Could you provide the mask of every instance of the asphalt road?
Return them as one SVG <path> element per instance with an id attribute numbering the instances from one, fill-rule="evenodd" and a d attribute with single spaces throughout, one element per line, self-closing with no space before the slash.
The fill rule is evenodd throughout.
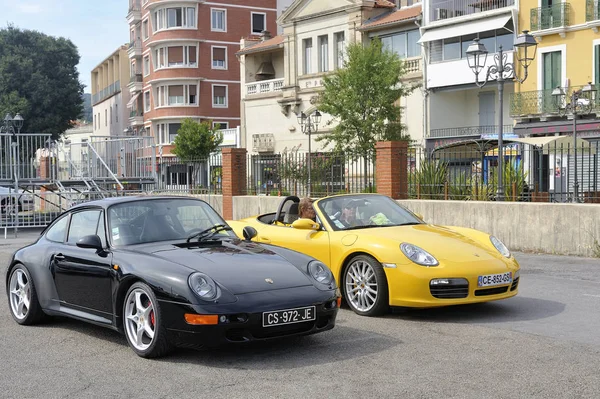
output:
<path id="1" fill-rule="evenodd" d="M 382 318 L 364 318 L 342 308 L 336 328 L 323 334 L 269 344 L 230 347 L 211 351 L 180 350 L 165 359 L 149 361 L 138 357 L 128 348 L 124 337 L 115 332 L 76 321 L 61 319 L 37 327 L 20 327 L 11 319 L 6 299 L 0 301 L 0 398 L 85 398 L 89 397 L 218 398 L 357 398 L 361 397 L 416 398 L 597 398 L 600 391 L 600 315 L 600 260 L 517 253 L 522 269 L 519 296 L 508 300 L 472 306 L 419 311 L 399 311 Z M 0 240 L 0 275 L 5 276 L 8 257 L 14 249 L 31 239 L 31 232 L 26 238 Z"/>

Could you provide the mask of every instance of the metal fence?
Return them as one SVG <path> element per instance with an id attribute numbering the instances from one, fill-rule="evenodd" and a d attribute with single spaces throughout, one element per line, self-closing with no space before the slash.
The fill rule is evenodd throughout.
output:
<path id="1" fill-rule="evenodd" d="M 205 159 L 188 160 L 184 161 L 176 157 L 159 157 L 157 160 L 157 182 L 154 190 L 161 192 L 186 192 L 192 194 L 220 194 L 222 191 L 222 158 L 220 153 L 212 155 Z"/>

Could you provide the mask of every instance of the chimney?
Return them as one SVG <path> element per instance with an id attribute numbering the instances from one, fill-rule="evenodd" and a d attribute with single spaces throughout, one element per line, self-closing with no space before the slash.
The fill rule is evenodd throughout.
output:
<path id="1" fill-rule="evenodd" d="M 272 38 L 271 33 L 269 31 L 264 30 L 261 34 L 262 34 L 262 39 L 261 41 L 263 42 Z"/>

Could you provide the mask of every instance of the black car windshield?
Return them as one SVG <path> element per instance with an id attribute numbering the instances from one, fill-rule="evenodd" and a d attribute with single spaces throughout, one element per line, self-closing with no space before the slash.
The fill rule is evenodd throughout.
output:
<path id="1" fill-rule="evenodd" d="M 187 198 L 149 199 L 151 198 L 117 204 L 110 207 L 108 213 L 108 219 L 109 225 L 108 232 L 112 245 L 117 246 L 133 245 L 154 242 L 177 240 L 186 240 L 191 236 L 217 225 L 227 225 L 221 216 L 211 207 L 203 201 Z M 233 232 L 228 229 L 220 229 L 214 234 L 214 238 L 224 238 L 235 237 Z"/>
<path id="2" fill-rule="evenodd" d="M 379 195 L 353 195 L 349 196 L 342 196 L 325 199 L 318 202 L 318 207 L 328 220 L 334 230 L 340 230 L 363 229 L 375 227 L 396 226 L 422 224 L 423 222 L 410 212 L 388 197 Z"/>

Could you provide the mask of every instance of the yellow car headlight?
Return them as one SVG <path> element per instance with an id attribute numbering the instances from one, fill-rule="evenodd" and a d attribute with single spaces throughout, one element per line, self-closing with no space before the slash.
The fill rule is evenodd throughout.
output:
<path id="1" fill-rule="evenodd" d="M 490 236 L 490 240 L 494 246 L 504 257 L 509 258 L 511 257 L 511 254 L 507 247 L 497 238 L 494 236 Z"/>
<path id="2" fill-rule="evenodd" d="M 400 246 L 401 251 L 412 261 L 422 266 L 430 267 L 439 265 L 438 260 L 432 255 L 426 251 L 419 247 L 415 245 L 407 243 L 402 243 Z"/>

